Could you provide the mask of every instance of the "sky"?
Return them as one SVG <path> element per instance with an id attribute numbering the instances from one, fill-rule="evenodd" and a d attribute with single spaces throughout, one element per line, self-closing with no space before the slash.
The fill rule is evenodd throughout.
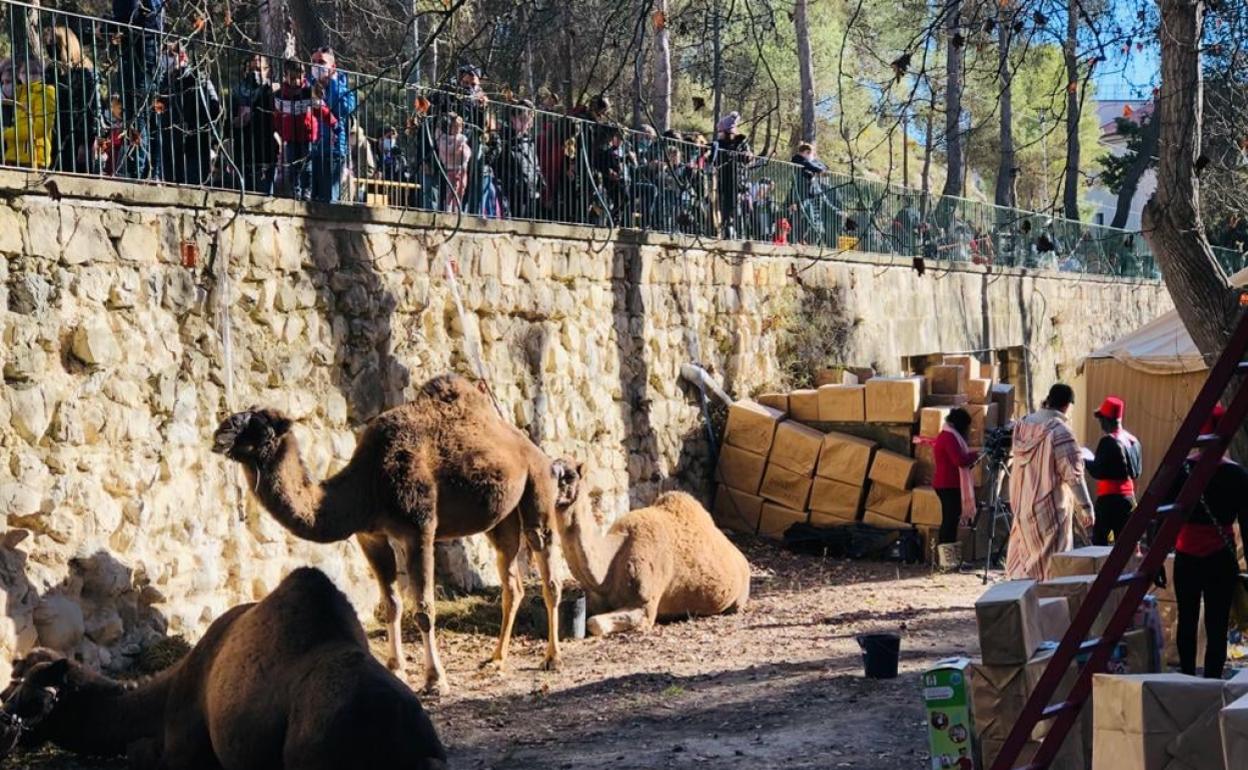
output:
<path id="1" fill-rule="evenodd" d="M 1095 78 L 1098 98 L 1150 98 L 1153 87 L 1159 82 L 1159 48 L 1153 31 L 1147 30 L 1153 34 L 1140 34 L 1135 44 L 1126 53 L 1119 47 L 1109 53 L 1108 61 L 1101 64 Z M 1109 4 L 1122 29 L 1142 31 L 1143 24 L 1138 18 L 1139 0 L 1109 0 Z"/>

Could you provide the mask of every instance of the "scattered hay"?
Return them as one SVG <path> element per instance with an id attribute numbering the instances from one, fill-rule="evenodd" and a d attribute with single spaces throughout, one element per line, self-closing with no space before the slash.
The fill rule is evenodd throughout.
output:
<path id="1" fill-rule="evenodd" d="M 176 635 L 163 638 L 143 649 L 136 660 L 135 669 L 136 673 L 142 676 L 152 675 L 168 669 L 184 657 L 191 650 L 191 646 L 182 635 Z"/>

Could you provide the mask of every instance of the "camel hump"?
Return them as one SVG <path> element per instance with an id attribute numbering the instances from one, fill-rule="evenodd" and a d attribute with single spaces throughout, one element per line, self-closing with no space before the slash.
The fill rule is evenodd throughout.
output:
<path id="1" fill-rule="evenodd" d="M 421 388 L 421 396 L 438 404 L 455 405 L 465 409 L 481 408 L 492 411 L 491 404 L 487 396 L 483 393 L 467 379 L 459 375 L 447 373 L 435 377 L 427 381 Z"/>
<path id="2" fill-rule="evenodd" d="M 687 493 L 679 491 L 669 491 L 662 494 L 655 500 L 653 507 L 660 508 L 677 517 L 695 520 L 711 519 L 709 515 L 703 506 L 699 503 L 697 499 Z"/>
<path id="3" fill-rule="evenodd" d="M 286 576 L 272 593 L 260 602 L 261 605 L 284 604 L 293 602 L 303 606 L 316 606 L 323 607 L 326 615 L 332 614 L 339 615 L 344 612 L 354 619 L 354 609 L 345 595 L 323 571 L 315 567 L 305 566 L 294 570 Z"/>

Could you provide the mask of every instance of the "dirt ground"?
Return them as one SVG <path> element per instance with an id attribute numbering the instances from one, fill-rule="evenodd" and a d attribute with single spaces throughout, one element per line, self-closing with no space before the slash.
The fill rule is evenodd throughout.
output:
<path id="1" fill-rule="evenodd" d="M 918 675 L 935 660 L 978 653 L 972 606 L 983 588 L 977 575 L 933 575 L 927 568 L 834 560 L 793 554 L 753 540 L 741 544 L 754 567 L 752 604 L 743 614 L 665 624 L 649 634 L 565 642 L 561 672 L 539 671 L 543 644 L 533 631 L 528 607 L 523 608 L 507 675 L 478 669 L 492 651 L 499 612 L 496 598 L 489 596 L 444 603 L 440 611 L 441 647 L 454 693 L 425 703 L 451 753 L 451 767 L 466 770 L 528 770 L 606 767 L 634 770 L 668 768 L 857 768 L 879 770 L 927 767 L 927 744 Z M 897 680 L 865 680 L 856 635 L 879 630 L 902 634 L 900 670 Z M 33 770 L 56 770 L 119 767 L 114 764 L 86 764 L 49 754 L 10 764 Z M 406 644 L 414 683 L 419 681 L 420 645 L 414 637 Z"/>

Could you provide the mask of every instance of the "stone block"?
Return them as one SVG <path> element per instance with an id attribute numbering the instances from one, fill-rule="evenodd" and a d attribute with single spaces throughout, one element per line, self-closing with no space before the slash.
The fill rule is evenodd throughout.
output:
<path id="1" fill-rule="evenodd" d="M 122 355 L 120 347 L 112 330 L 103 318 L 80 325 L 75 329 L 72 346 L 73 355 L 84 363 L 92 366 L 107 367 L 120 362 Z"/>

